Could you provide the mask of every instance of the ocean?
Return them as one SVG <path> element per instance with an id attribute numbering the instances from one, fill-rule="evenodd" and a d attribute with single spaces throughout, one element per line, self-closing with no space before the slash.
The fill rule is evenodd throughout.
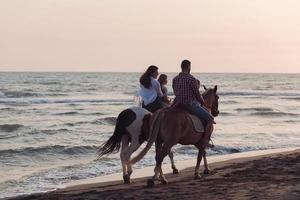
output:
<path id="1" fill-rule="evenodd" d="M 119 154 L 113 154 L 97 160 L 96 152 L 98 147 L 112 135 L 117 115 L 123 110 L 136 104 L 134 98 L 139 86 L 138 82 L 140 73 L 18 73 L 8 73 L 0 73 L 0 194 L 0 198 L 52 190 L 62 187 L 66 183 L 76 180 L 100 176 L 122 171 L 120 163 Z M 300 74 L 197 74 L 193 75 L 200 79 L 201 83 L 209 87 L 218 86 L 220 116 L 215 119 L 216 123 L 213 135 L 215 148 L 208 150 L 208 155 L 225 154 L 256 150 L 291 147 L 299 147 L 300 141 Z M 197 151 L 196 147 L 176 145 L 173 149 L 175 153 L 175 161 L 197 158 Z M 154 164 L 154 148 L 149 151 L 146 157 L 133 167 L 140 168 Z M 167 86 L 171 97 L 173 97 L 171 83 L 175 73 L 167 73 L 169 81 Z M 167 157 L 164 162 L 170 163 Z"/>

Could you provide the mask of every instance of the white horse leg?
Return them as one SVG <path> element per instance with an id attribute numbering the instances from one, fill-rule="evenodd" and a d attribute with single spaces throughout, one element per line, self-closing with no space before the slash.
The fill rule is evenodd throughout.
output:
<path id="1" fill-rule="evenodd" d="M 179 172 L 175 165 L 174 158 L 174 154 L 172 150 L 171 150 L 168 155 L 171 161 L 171 165 L 173 170 L 173 174 L 178 174 Z"/>
<path id="2" fill-rule="evenodd" d="M 138 140 L 134 140 L 126 150 L 125 158 L 126 160 L 128 172 L 129 177 L 132 173 L 132 165 L 128 162 L 131 156 L 140 146 L 141 145 Z"/>
<path id="3" fill-rule="evenodd" d="M 123 157 L 125 164 L 127 168 L 127 173 L 124 177 L 124 183 L 126 179 L 126 183 L 130 183 L 130 177 L 132 173 L 132 167 L 130 163 L 129 165 L 129 160 L 132 154 L 137 150 L 140 145 L 138 140 L 133 140 L 129 146 L 124 150 L 123 155 L 125 157 Z"/>
<path id="4" fill-rule="evenodd" d="M 122 136 L 121 145 L 121 151 L 120 156 L 122 165 L 123 173 L 123 177 L 124 183 L 128 183 L 128 181 L 126 177 L 128 176 L 127 168 L 126 164 L 125 155 L 125 151 L 128 147 L 129 143 L 129 139 L 128 135 L 124 135 Z"/>

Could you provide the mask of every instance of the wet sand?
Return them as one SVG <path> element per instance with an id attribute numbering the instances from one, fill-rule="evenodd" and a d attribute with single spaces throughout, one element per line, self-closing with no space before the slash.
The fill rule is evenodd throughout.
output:
<path id="1" fill-rule="evenodd" d="M 17 197 L 8 199 L 21 200 L 31 200 L 35 199 L 42 200 L 71 200 L 122 199 L 173 199 L 177 200 L 188 199 L 279 199 L 285 199 L 289 200 L 300 199 L 300 149 L 292 151 L 276 153 L 265 155 L 240 158 L 210 164 L 211 174 L 202 176 L 202 178 L 195 180 L 193 175 L 194 173 L 194 167 L 187 168 L 179 172 L 181 173 L 176 175 L 170 174 L 165 175 L 170 183 L 162 186 L 158 181 L 153 188 L 146 188 L 146 181 L 149 177 L 133 179 L 131 184 L 125 185 L 120 181 L 105 182 L 77 185 L 51 192 Z"/>

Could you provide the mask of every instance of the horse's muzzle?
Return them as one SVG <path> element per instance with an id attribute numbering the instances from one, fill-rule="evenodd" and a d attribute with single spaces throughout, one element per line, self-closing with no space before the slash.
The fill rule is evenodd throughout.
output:
<path id="1" fill-rule="evenodd" d="M 213 116 L 216 117 L 219 115 L 219 111 L 217 110 L 213 110 L 212 113 Z"/>

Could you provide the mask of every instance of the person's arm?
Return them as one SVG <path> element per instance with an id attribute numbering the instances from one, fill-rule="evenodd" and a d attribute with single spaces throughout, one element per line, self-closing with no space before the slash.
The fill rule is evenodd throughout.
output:
<path id="1" fill-rule="evenodd" d="M 164 96 L 162 90 L 161 91 L 161 86 L 159 82 L 156 80 L 155 79 L 156 86 L 156 90 L 159 97 L 162 98 Z"/>
<path id="2" fill-rule="evenodd" d="M 161 98 L 163 102 L 167 103 L 168 104 L 172 103 L 171 102 L 171 101 L 168 96 L 168 92 L 166 87 L 162 86 L 161 85 L 161 89 L 163 93 L 163 97 Z"/>
<path id="3" fill-rule="evenodd" d="M 205 105 L 205 102 L 202 96 L 199 91 L 198 86 L 197 80 L 195 78 L 193 81 L 192 79 L 190 84 L 193 92 L 196 98 L 196 99 L 201 105 Z"/>

